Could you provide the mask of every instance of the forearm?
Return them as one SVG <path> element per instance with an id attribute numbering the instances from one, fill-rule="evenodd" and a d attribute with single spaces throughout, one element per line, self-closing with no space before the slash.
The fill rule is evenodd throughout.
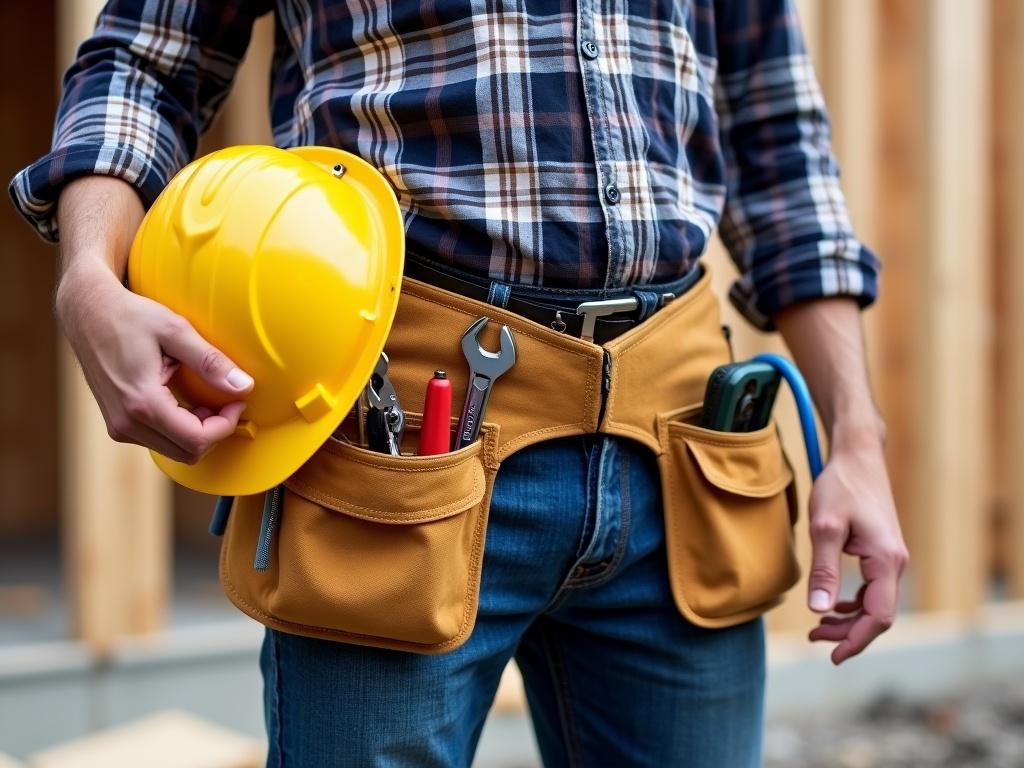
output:
<path id="1" fill-rule="evenodd" d="M 144 214 L 142 203 L 133 187 L 120 179 L 103 176 L 88 176 L 72 181 L 62 191 L 58 200 L 57 217 L 62 236 L 59 249 L 59 286 L 65 283 L 67 276 L 83 274 L 101 274 L 104 270 L 109 271 L 119 282 L 124 280 L 132 240 Z"/>
<path id="2" fill-rule="evenodd" d="M 789 306 L 777 314 L 774 320 L 807 382 L 834 449 L 838 447 L 877 447 L 884 439 L 884 424 L 873 401 L 868 375 L 860 313 L 856 301 L 850 298 L 836 297 L 803 302 Z"/>

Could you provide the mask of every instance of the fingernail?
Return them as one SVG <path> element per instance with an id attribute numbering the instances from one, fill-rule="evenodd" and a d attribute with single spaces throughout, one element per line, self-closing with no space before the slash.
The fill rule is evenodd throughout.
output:
<path id="1" fill-rule="evenodd" d="M 248 388 L 253 382 L 253 378 L 238 368 L 233 368 L 226 376 L 227 383 L 236 389 L 240 390 Z"/>
<path id="2" fill-rule="evenodd" d="M 809 603 L 812 610 L 822 612 L 828 610 L 830 605 L 830 595 L 826 590 L 816 589 L 811 591 Z"/>

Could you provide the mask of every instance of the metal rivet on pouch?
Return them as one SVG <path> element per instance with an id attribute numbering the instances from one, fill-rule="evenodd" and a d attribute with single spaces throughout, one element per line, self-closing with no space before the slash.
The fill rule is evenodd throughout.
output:
<path id="1" fill-rule="evenodd" d="M 556 311 L 556 315 L 555 320 L 550 323 L 551 328 L 555 330 L 560 333 L 565 333 L 567 326 L 563 319 L 560 311 Z"/>

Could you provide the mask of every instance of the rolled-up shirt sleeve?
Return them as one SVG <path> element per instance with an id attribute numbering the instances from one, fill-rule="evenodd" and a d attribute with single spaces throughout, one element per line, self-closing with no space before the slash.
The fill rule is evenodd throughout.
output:
<path id="1" fill-rule="evenodd" d="M 47 241 L 59 239 L 55 213 L 57 199 L 64 185 L 75 178 L 93 174 L 117 177 L 134 186 L 145 206 L 149 206 L 173 175 L 194 156 L 199 135 L 210 124 L 229 89 L 239 62 L 247 48 L 254 19 L 269 10 L 266 0 L 259 2 L 155 2 L 151 0 L 110 0 L 100 13 L 94 33 L 80 45 L 76 59 L 66 73 L 50 152 L 15 175 L 8 190 L 17 209 Z"/>
<path id="2" fill-rule="evenodd" d="M 741 275 L 730 290 L 730 299 L 751 322 L 765 330 L 773 329 L 772 316 L 791 304 L 822 297 L 849 296 L 865 307 L 877 297 L 879 263 L 874 253 L 855 237 L 839 182 L 839 171 L 831 147 L 831 131 L 824 101 L 805 46 L 792 0 L 721 0 L 715 5 L 719 64 L 716 86 L 716 107 L 720 122 L 720 137 L 726 165 L 727 193 L 720 234 Z"/>

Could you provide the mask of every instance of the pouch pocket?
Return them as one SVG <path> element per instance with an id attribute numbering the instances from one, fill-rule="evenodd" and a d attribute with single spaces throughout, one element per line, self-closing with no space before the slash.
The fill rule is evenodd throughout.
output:
<path id="1" fill-rule="evenodd" d="M 239 498 L 230 519 L 221 554 L 221 579 L 228 597 L 244 612 L 264 624 L 289 633 L 423 653 L 438 653 L 454 649 L 468 637 L 475 621 L 488 508 L 497 465 L 495 461 L 497 426 L 484 422 L 479 440 L 462 450 L 434 456 L 391 456 L 332 440 L 285 483 L 283 502 L 267 569 L 259 572 L 253 568 L 264 495 Z M 407 425 L 416 423 L 416 415 L 410 415 Z"/>
<path id="2" fill-rule="evenodd" d="M 797 511 L 794 476 L 774 424 L 750 433 L 730 433 L 711 430 L 693 424 L 701 408 L 697 405 L 659 416 L 660 458 L 669 569 L 673 592 L 679 610 L 693 623 L 707 627 L 724 627 L 752 619 L 780 602 L 783 594 L 800 579 L 793 532 Z"/>

